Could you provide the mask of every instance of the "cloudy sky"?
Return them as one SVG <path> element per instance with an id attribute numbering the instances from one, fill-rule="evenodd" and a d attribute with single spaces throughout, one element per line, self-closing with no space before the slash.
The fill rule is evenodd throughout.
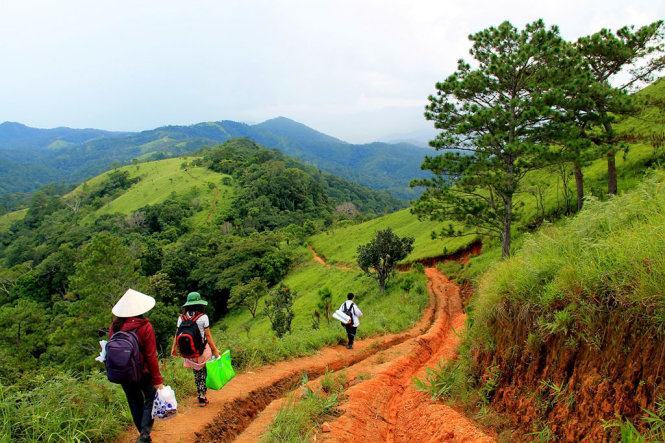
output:
<path id="1" fill-rule="evenodd" d="M 605 27 L 615 28 L 624 24 L 640 25 L 665 17 L 665 2 L 654 0 L 497 1 L 401 0 L 183 0 L 179 1 L 101 0 L 0 0 L 0 121 L 18 121 L 38 127 L 68 126 L 137 131 L 163 125 L 227 119 L 255 122 L 283 115 L 349 141 L 362 142 L 429 128 L 422 116 L 424 103 L 435 82 L 451 72 L 457 59 L 468 52 L 468 34 L 508 19 L 518 26 L 542 16 L 549 24 L 558 24 L 564 36 L 572 39 Z"/>

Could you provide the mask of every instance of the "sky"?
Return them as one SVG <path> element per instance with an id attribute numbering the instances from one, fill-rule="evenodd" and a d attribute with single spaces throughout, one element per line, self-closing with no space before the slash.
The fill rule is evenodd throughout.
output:
<path id="1" fill-rule="evenodd" d="M 113 130 L 144 130 L 167 124 L 187 124 L 228 119 L 254 123 L 278 116 L 288 117 L 353 143 L 400 137 L 404 134 L 428 132 L 432 126 L 422 117 L 427 96 L 434 91 L 434 84 L 452 72 L 459 57 L 468 57 L 469 34 L 508 19 L 518 27 L 539 18 L 559 26 L 564 37 L 571 39 L 608 27 L 613 29 L 626 24 L 642 25 L 665 17 L 665 1 L 651 0 L 465 1 L 431 0 L 184 0 L 180 1 L 160 0 L 0 0 L 0 121 L 16 121 L 36 127 L 91 127 Z"/>

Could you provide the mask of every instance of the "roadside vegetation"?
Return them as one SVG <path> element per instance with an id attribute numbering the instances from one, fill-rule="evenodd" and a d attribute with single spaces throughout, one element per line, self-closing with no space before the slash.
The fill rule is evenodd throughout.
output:
<path id="1" fill-rule="evenodd" d="M 218 346 L 231 349 L 234 366 L 241 368 L 254 367 L 290 358 L 312 354 L 324 346 L 342 343 L 346 340 L 345 333 L 339 322 L 321 313 L 317 321 L 314 313 L 319 310 L 320 297 L 319 291 L 325 287 L 332 293 L 331 304 L 333 311 L 345 300 L 347 292 L 355 292 L 355 300 L 363 310 L 373 313 L 362 320 L 363 327 L 358 330 L 358 339 L 404 330 L 416 323 L 428 301 L 424 274 L 416 271 L 400 274 L 387 288 L 386 292 L 382 294 L 375 281 L 358 269 L 329 268 L 312 261 L 308 250 L 301 248 L 295 265 L 284 280 L 284 284 L 295 294 L 293 308 L 294 316 L 291 332 L 279 340 L 272 332 L 269 319 L 262 315 L 253 318 L 247 309 L 240 308 L 232 311 L 216 324 L 213 328 Z M 261 312 L 266 297 L 258 303 Z"/>
<path id="2" fill-rule="evenodd" d="M 662 291 L 662 282 L 665 277 L 665 261 L 662 253 L 665 243 L 665 174 L 657 171 L 632 191 L 605 202 L 590 200 L 577 216 L 557 224 L 543 227 L 537 233 L 524 235 L 518 252 L 511 259 L 493 264 L 486 273 L 474 273 L 471 266 L 464 269 L 450 264 L 446 270 L 458 273 L 458 277 L 477 278 L 477 293 L 469 309 L 469 329 L 459 359 L 430 372 L 419 386 L 434 397 L 463 404 L 477 414 L 485 414 L 500 387 L 510 383 L 512 368 L 521 367 L 523 356 L 537 356 L 547 350 L 588 349 L 605 356 L 609 353 L 617 363 L 631 358 L 631 348 L 615 348 L 613 334 L 624 331 L 648 341 L 639 344 L 646 349 L 663 344 L 665 337 L 665 297 Z M 635 428 L 635 435 L 643 431 L 647 439 L 657 436 L 661 429 L 652 419 L 659 404 L 657 391 L 647 396 L 650 406 L 633 418 L 620 420 L 617 426 L 606 426 L 606 430 Z M 557 379 L 534 389 L 546 397 L 565 396 L 571 409 L 583 390 L 575 385 L 579 380 L 552 370 Z M 506 356 L 507 330 L 529 332 L 511 340 L 513 350 Z M 542 408 L 533 421 L 546 423 L 553 408 Z M 649 371 L 659 371 L 655 365 L 639 369 L 645 383 L 653 378 Z M 606 421 L 617 424 L 610 416 Z"/>
<path id="3" fill-rule="evenodd" d="M 313 389 L 306 384 L 308 380 L 304 379 L 301 388 L 295 391 L 286 399 L 286 403 L 280 410 L 267 431 L 263 441 L 273 443 L 290 442 L 297 443 L 305 441 L 310 441 L 317 431 L 319 426 L 326 420 L 337 416 L 336 406 L 343 400 L 346 378 L 343 372 L 334 373 L 327 371 L 320 382 L 320 387 Z"/>

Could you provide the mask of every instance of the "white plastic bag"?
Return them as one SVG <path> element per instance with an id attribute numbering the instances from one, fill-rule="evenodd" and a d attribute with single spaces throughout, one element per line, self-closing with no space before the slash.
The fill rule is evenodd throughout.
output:
<path id="1" fill-rule="evenodd" d="M 152 417 L 155 418 L 165 419 L 174 416 L 177 412 L 177 401 L 173 389 L 169 386 L 165 386 L 165 387 L 157 391 L 153 404 Z"/>
<path id="2" fill-rule="evenodd" d="M 340 321 L 345 324 L 349 323 L 351 319 L 351 317 L 346 314 L 341 310 L 337 309 L 332 315 L 332 317 Z"/>
<path id="3" fill-rule="evenodd" d="M 105 362 L 106 354 L 106 347 L 107 341 L 105 340 L 100 340 L 99 343 L 101 347 L 101 351 L 99 355 L 95 359 L 96 361 L 101 362 Z"/>

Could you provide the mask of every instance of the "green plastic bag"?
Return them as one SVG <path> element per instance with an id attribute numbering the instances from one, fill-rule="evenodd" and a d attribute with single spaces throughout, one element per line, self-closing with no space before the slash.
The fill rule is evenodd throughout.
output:
<path id="1" fill-rule="evenodd" d="M 226 350 L 219 358 L 212 359 L 206 362 L 207 375 L 206 378 L 206 386 L 211 389 L 215 390 L 219 390 L 235 376 L 235 372 L 231 364 L 230 350 Z"/>

